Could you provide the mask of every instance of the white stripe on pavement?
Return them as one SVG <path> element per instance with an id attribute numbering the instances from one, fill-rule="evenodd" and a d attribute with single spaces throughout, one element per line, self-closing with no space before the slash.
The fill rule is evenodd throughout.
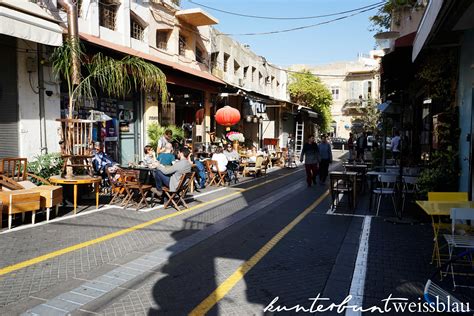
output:
<path id="1" fill-rule="evenodd" d="M 367 262 L 369 247 L 369 240 L 371 221 L 371 217 L 366 215 L 363 224 L 358 253 L 355 266 L 350 289 L 349 295 L 351 295 L 352 299 L 350 303 L 353 306 L 362 307 L 363 301 L 365 283 L 367 268 Z M 361 315 L 361 311 L 355 311 L 351 309 L 347 309 L 345 315 L 348 316 L 357 316 Z"/>

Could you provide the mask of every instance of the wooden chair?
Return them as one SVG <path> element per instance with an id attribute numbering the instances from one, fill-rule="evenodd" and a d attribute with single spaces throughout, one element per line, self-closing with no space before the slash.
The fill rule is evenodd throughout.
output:
<path id="1" fill-rule="evenodd" d="M 219 171 L 217 161 L 211 160 L 210 159 L 209 166 L 214 174 L 215 175 L 214 178 L 215 179 L 214 183 L 218 186 L 223 185 L 224 187 L 225 183 L 225 178 L 227 174 L 227 171 Z"/>
<path id="2" fill-rule="evenodd" d="M 123 170 L 122 173 L 123 180 L 123 184 L 126 194 L 126 195 L 122 203 L 123 208 L 127 208 L 130 203 L 134 197 L 134 196 L 138 194 L 139 201 L 137 202 L 137 206 L 136 210 L 138 211 L 143 203 L 148 207 L 150 207 L 146 199 L 149 192 L 151 192 L 152 185 L 146 184 L 142 184 L 139 179 L 140 175 L 139 170 Z M 152 197 L 155 195 L 152 191 Z"/>
<path id="3" fill-rule="evenodd" d="M 217 173 L 213 171 L 212 167 L 213 165 L 212 160 L 205 160 L 204 163 L 206 170 L 207 176 L 206 185 L 212 185 L 217 184 L 216 180 L 217 182 L 218 177 Z"/>
<path id="4" fill-rule="evenodd" d="M 118 169 L 116 175 L 120 176 L 117 179 L 114 174 L 112 174 L 106 167 L 106 171 L 108 179 L 110 186 L 110 194 L 112 198 L 111 199 L 109 203 L 109 204 L 113 204 L 118 201 L 122 202 L 126 195 L 126 192 L 124 182 L 125 177 L 124 177 L 122 169 Z"/>
<path id="5" fill-rule="evenodd" d="M 30 179 L 33 179 L 42 184 L 51 185 L 49 181 L 41 177 L 31 173 L 27 172 L 27 158 L 10 157 L 12 158 L 4 158 L 0 159 L 0 174 L 4 176 L 17 183 L 19 186 L 14 185 L 17 189 L 21 189 L 35 187 L 37 185 L 30 181 Z M 10 181 L 12 184 L 14 183 Z"/>
<path id="6" fill-rule="evenodd" d="M 50 212 L 53 207 L 56 209 L 56 217 L 58 214 L 58 210 L 59 206 L 62 202 L 63 194 L 63 190 L 61 186 L 54 186 L 47 180 L 34 174 L 27 172 L 27 158 L 4 158 L 0 160 L 0 190 L 6 191 L 15 190 L 13 191 L 30 189 L 36 192 L 39 192 L 41 196 L 41 203 L 40 205 L 41 209 L 46 209 L 46 220 L 48 221 L 50 217 Z M 36 180 L 36 182 L 42 185 L 38 186 L 30 180 Z"/>
<path id="7" fill-rule="evenodd" d="M 260 173 L 264 175 L 266 178 L 268 168 L 269 168 L 270 163 L 270 159 L 269 157 L 265 157 L 262 163 Z"/>
<path id="8" fill-rule="evenodd" d="M 353 209 L 355 204 L 353 200 L 353 179 L 347 175 L 343 174 L 330 174 L 330 190 L 332 201 L 331 206 L 331 210 L 336 209 L 340 201 L 339 196 L 340 193 L 347 194 L 349 205 L 349 209 Z"/>
<path id="9" fill-rule="evenodd" d="M 243 174 L 245 176 L 252 174 L 254 174 L 255 177 L 260 173 L 262 169 L 262 165 L 264 161 L 264 157 L 262 156 L 258 156 L 257 155 L 255 164 L 253 166 L 251 165 L 246 165 L 248 166 L 244 167 Z"/>
<path id="10" fill-rule="evenodd" d="M 57 119 L 61 124 L 61 151 L 64 162 L 62 170 L 62 175 L 66 174 L 67 167 L 71 167 L 73 171 L 79 168 L 87 171 L 91 176 L 93 173 L 93 169 L 91 159 L 93 156 L 92 151 L 93 147 L 92 136 L 93 125 L 95 122 L 90 120 L 74 119 Z"/>
<path id="11" fill-rule="evenodd" d="M 168 208 L 169 204 L 172 203 L 174 208 L 178 211 L 181 210 L 179 206 L 181 203 L 186 209 L 189 208 L 185 201 L 186 194 L 188 193 L 191 184 L 194 179 L 195 172 L 188 172 L 190 173 L 183 174 L 180 179 L 178 186 L 175 192 L 170 192 L 169 188 L 163 186 L 163 191 L 166 195 L 168 199 L 165 203 L 164 206 L 165 209 Z"/>

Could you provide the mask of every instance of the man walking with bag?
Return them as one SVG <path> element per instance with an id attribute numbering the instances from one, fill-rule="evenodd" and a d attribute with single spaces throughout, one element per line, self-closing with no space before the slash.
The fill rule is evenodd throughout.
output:
<path id="1" fill-rule="evenodd" d="M 310 135 L 308 138 L 308 142 L 304 144 L 300 157 L 300 162 L 303 162 L 303 158 L 305 161 L 305 165 L 307 181 L 308 187 L 311 187 L 311 184 L 316 184 L 316 177 L 318 172 L 318 168 L 320 159 L 319 149 L 315 141 L 314 135 Z"/>

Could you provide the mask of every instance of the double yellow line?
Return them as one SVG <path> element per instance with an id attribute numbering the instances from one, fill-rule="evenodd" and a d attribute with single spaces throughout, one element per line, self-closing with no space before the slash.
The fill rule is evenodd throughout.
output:
<path id="1" fill-rule="evenodd" d="M 51 252 L 40 256 L 5 267 L 0 269 L 0 276 L 22 269 L 56 257 L 90 246 L 133 232 L 142 229 L 170 218 L 176 217 L 192 211 L 206 206 L 238 195 L 243 192 L 251 190 L 272 182 L 287 176 L 289 175 L 286 174 L 264 182 L 257 184 L 245 189 L 239 189 L 239 191 L 231 193 L 203 203 L 196 205 L 184 210 L 166 215 L 157 218 L 113 233 L 68 247 Z"/>
<path id="2" fill-rule="evenodd" d="M 204 315 L 220 301 L 224 297 L 264 256 L 300 222 L 324 200 L 329 195 L 329 191 L 327 191 L 301 213 L 279 232 L 249 259 L 241 265 L 239 267 L 232 275 L 221 284 L 205 299 L 195 308 L 190 312 L 189 316 L 199 316 Z"/>

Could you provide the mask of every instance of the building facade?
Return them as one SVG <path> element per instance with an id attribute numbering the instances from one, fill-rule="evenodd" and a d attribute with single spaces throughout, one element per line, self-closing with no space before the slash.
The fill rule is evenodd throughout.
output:
<path id="1" fill-rule="evenodd" d="M 229 87 L 220 96 L 220 102 L 216 106 L 230 105 L 239 109 L 242 117 L 241 122 L 233 128 L 243 132 L 247 140 L 247 146 L 254 145 L 258 147 L 285 147 L 285 141 L 289 132 L 281 122 L 285 112 L 289 105 L 289 97 L 287 91 L 287 72 L 271 64 L 263 57 L 257 55 L 247 47 L 214 29 L 212 33 L 211 58 L 211 69 L 212 73 L 227 83 Z M 217 136 L 224 134 L 224 129 L 216 125 Z"/>
<path id="2" fill-rule="evenodd" d="M 169 92 L 167 104 L 160 104 L 160 97 L 144 91 L 131 91 L 127 97 L 122 99 L 106 96 L 97 88 L 97 97 L 81 107 L 75 114 L 78 118 L 86 118 L 91 109 L 102 111 L 114 119 L 95 128 L 94 138 L 105 142 L 106 148 L 117 161 L 124 163 L 140 159 L 143 147 L 148 141 L 146 133 L 148 124 L 154 122 L 165 125 L 189 126 L 187 136 L 197 142 L 204 142 L 210 138 L 205 132 L 209 130 L 211 104 L 224 82 L 209 72 L 210 26 L 219 22 L 201 9 L 181 10 L 177 1 L 78 1 L 79 35 L 87 54 L 101 53 L 119 59 L 128 55 L 136 56 L 156 65 L 166 74 Z M 0 120 L 3 147 L 0 144 L 0 156 L 22 156 L 30 159 L 41 153 L 59 152 L 58 119 L 66 115 L 67 93 L 60 81 L 53 76 L 51 66 L 48 61 L 54 46 L 61 46 L 67 23 L 67 12 L 54 0 L 29 2 L 3 1 L 0 5 L 0 17 L 9 23 L 20 23 L 17 32 L 12 32 L 5 28 L 0 29 L 3 55 L 2 68 L 9 70 L 0 77 L 2 88 L 13 92 L 9 95 L 3 95 L 1 104 L 11 115 Z M 201 110 L 205 119 L 196 120 L 196 113 Z M 11 18 L 11 12 L 15 12 L 15 18 Z M 45 27 L 37 29 L 41 22 Z"/>
<path id="3" fill-rule="evenodd" d="M 379 64 L 381 51 L 372 51 L 368 54 L 360 54 L 357 60 L 348 62 L 338 62 L 322 65 L 313 66 L 309 65 L 295 65 L 290 68 L 297 71 L 308 70 L 320 78 L 332 94 L 333 102 L 331 106 L 332 123 L 331 128 L 333 137 L 337 137 L 348 138 L 352 129 L 359 129 L 360 125 L 358 118 L 364 106 L 367 106 L 369 102 L 379 102 L 379 96 L 380 79 Z"/>

